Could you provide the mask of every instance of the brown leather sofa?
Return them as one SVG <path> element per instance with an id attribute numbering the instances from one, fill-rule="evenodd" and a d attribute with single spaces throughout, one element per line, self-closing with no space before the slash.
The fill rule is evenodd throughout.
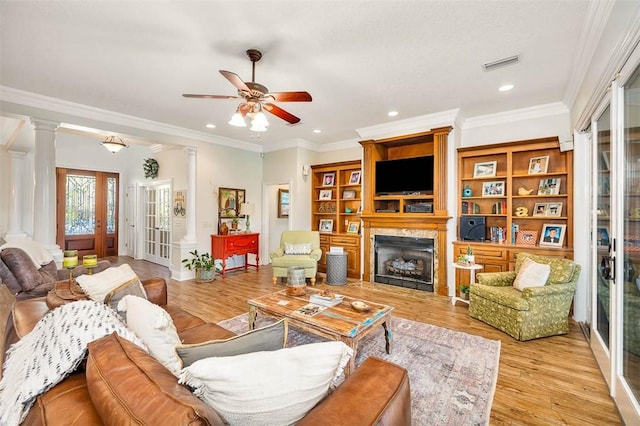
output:
<path id="1" fill-rule="evenodd" d="M 223 425 L 222 421 L 216 412 L 197 398 L 164 367 L 147 353 L 128 341 L 114 334 L 90 343 L 86 365 L 39 397 L 25 419 L 23 425 L 95 425 L 104 424 Z M 337 388 L 306 415 L 298 425 L 411 425 L 410 385 L 407 372 L 404 368 L 377 358 L 368 358 Z M 233 337 L 233 333 L 213 323 L 207 323 L 179 308 L 167 305 L 166 284 L 162 278 L 143 281 L 149 300 L 165 308 L 172 318 L 180 336 L 185 343 L 195 343 L 213 339 Z M 5 348 L 29 332 L 48 310 L 45 298 L 16 301 L 10 315 L 5 336 Z"/>

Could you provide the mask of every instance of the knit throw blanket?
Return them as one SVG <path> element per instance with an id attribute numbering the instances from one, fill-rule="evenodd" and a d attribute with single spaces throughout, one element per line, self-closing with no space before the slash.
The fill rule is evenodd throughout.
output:
<path id="1" fill-rule="evenodd" d="M 144 345 L 132 331 L 128 330 L 116 312 L 102 303 L 87 300 L 66 304 L 50 312 L 39 321 L 31 332 L 10 347 L 3 369 L 3 377 L 0 383 L 0 425 L 18 425 L 24 418 L 37 397 L 64 379 L 69 373 L 73 372 L 85 357 L 88 343 L 115 332 L 124 338 L 146 349 Z"/>

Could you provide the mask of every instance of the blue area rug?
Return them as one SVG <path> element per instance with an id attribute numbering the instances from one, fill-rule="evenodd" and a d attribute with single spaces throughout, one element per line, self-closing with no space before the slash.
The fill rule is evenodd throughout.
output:
<path id="1" fill-rule="evenodd" d="M 382 327 L 373 332 L 359 343 L 355 366 L 360 365 L 368 356 L 376 356 L 402 366 L 409 371 L 412 399 L 413 425 L 488 425 L 490 413 L 496 386 L 500 351 L 500 342 L 428 324 L 400 318 L 392 318 L 393 341 L 391 354 L 386 354 Z M 287 347 L 327 340 L 290 326 Z M 248 331 L 248 315 L 244 314 L 224 321 L 218 324 L 238 334 Z M 255 326 L 262 327 L 274 321 L 261 315 Z"/>

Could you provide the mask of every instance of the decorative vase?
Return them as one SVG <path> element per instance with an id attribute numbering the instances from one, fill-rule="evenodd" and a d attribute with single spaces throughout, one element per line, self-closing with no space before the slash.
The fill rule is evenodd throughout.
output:
<path id="1" fill-rule="evenodd" d="M 227 235 L 229 231 L 229 229 L 227 225 L 223 222 L 219 228 L 219 234 L 222 235 Z"/>
<path id="2" fill-rule="evenodd" d="M 196 282 L 210 282 L 215 280 L 215 276 L 214 271 L 213 269 L 206 270 L 202 268 L 197 268 L 195 272 L 195 278 Z"/>

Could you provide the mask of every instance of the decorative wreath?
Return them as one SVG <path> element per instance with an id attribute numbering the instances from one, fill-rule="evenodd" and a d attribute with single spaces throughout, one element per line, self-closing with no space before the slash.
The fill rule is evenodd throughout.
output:
<path id="1" fill-rule="evenodd" d="M 144 160 L 144 164 L 143 167 L 145 178 L 150 178 L 154 179 L 158 176 L 159 166 L 158 162 L 154 159 L 152 158 L 148 158 Z"/>

